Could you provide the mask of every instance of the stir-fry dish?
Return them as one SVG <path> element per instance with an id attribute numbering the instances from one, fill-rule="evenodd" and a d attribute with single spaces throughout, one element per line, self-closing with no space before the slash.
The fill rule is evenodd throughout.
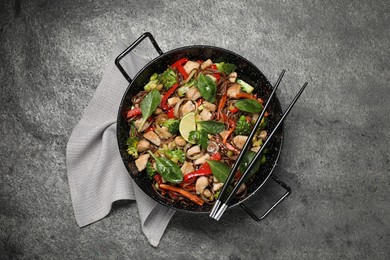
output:
<path id="1" fill-rule="evenodd" d="M 127 151 L 135 160 L 135 164 L 140 174 L 147 174 L 153 189 L 161 196 L 169 200 L 180 202 L 186 205 L 213 203 L 217 197 L 252 129 L 263 108 L 263 100 L 254 93 L 254 87 L 241 79 L 237 73 L 235 64 L 221 62 L 215 63 L 209 59 L 205 61 L 183 58 L 170 65 L 165 71 L 151 75 L 150 80 L 138 94 L 132 98 L 132 106 L 126 112 L 125 117 L 130 126 L 129 137 L 127 141 Z M 250 150 L 246 152 L 231 185 L 235 185 L 235 181 L 239 179 L 267 137 L 267 130 L 268 113 L 266 112 L 254 137 L 251 141 Z M 256 163 L 250 173 L 249 181 L 267 159 L 264 155 Z M 247 190 L 247 184 L 242 184 L 235 197 L 245 197 Z"/>

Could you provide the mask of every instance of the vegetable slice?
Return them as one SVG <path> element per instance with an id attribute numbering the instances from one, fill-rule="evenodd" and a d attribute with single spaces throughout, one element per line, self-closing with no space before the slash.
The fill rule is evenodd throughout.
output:
<path id="1" fill-rule="evenodd" d="M 214 103 L 216 99 L 216 90 L 217 88 L 215 83 L 211 78 L 206 76 L 203 74 L 199 74 L 197 84 L 197 86 L 202 97 L 206 100 L 212 103 Z"/>
<path id="2" fill-rule="evenodd" d="M 201 206 L 204 204 L 204 201 L 199 197 L 193 194 L 192 193 L 181 188 L 180 188 L 165 184 L 159 184 L 159 187 L 162 189 L 173 191 L 181 194 L 195 203 Z"/>
<path id="3" fill-rule="evenodd" d="M 141 123 L 138 131 L 140 130 L 148 119 L 153 113 L 160 103 L 161 102 L 161 98 L 160 93 L 158 90 L 154 89 L 152 91 L 147 94 L 145 98 L 141 101 L 140 107 L 142 112 L 142 121 Z"/>
<path id="4" fill-rule="evenodd" d="M 241 99 L 243 100 L 238 100 L 235 105 L 235 107 L 236 107 L 242 111 L 252 113 L 259 113 L 262 109 L 263 108 L 261 104 L 258 101 L 250 99 Z"/>
<path id="5" fill-rule="evenodd" d="M 174 183 L 178 183 L 182 182 L 183 178 L 180 168 L 177 164 L 173 162 L 169 159 L 164 157 L 156 157 L 149 149 L 149 154 L 154 158 L 156 162 L 156 166 L 157 170 L 164 179 L 169 182 Z"/>
<path id="6" fill-rule="evenodd" d="M 224 163 L 218 161 L 210 160 L 206 160 L 210 167 L 213 174 L 219 182 L 220 182 L 224 183 L 226 180 L 229 174 L 231 169 L 230 170 L 229 166 Z"/>
<path id="7" fill-rule="evenodd" d="M 224 123 L 216 121 L 210 120 L 206 121 L 202 121 L 198 122 L 197 123 L 201 130 L 202 129 L 211 134 L 217 134 L 225 130 L 225 126 Z"/>

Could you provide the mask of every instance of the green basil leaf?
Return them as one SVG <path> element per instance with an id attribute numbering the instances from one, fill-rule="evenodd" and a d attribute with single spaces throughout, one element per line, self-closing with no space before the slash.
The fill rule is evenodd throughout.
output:
<path id="1" fill-rule="evenodd" d="M 262 105 L 258 101 L 250 99 L 240 99 L 242 100 L 238 100 L 235 104 L 235 108 L 236 107 L 242 111 L 252 113 L 258 113 L 263 109 Z"/>
<path id="2" fill-rule="evenodd" d="M 202 129 L 198 131 L 191 131 L 188 138 L 190 142 L 200 145 L 201 149 L 206 149 L 208 145 L 208 133 L 204 130 Z"/>
<path id="3" fill-rule="evenodd" d="M 225 126 L 224 123 L 216 121 L 210 120 L 206 121 L 203 121 L 197 122 L 201 129 L 206 131 L 207 132 L 211 134 L 217 134 L 225 130 Z"/>
<path id="4" fill-rule="evenodd" d="M 243 158 L 239 166 L 239 169 L 242 175 L 244 173 L 253 159 L 256 155 L 256 153 L 250 150 L 245 153 Z M 259 171 L 262 159 L 259 160 L 257 160 L 252 168 L 249 173 L 249 176 L 251 176 Z"/>
<path id="5" fill-rule="evenodd" d="M 142 112 L 142 121 L 139 128 L 141 130 L 144 124 L 147 120 L 153 113 L 161 102 L 161 96 L 159 91 L 155 89 L 152 90 L 152 91 L 147 94 L 145 98 L 141 101 L 140 107 Z"/>
<path id="6" fill-rule="evenodd" d="M 155 159 L 156 163 L 157 172 L 167 181 L 171 183 L 178 183 L 182 182 L 183 178 L 180 167 L 175 163 L 165 157 L 157 157 L 150 151 L 149 150 L 149 154 Z"/>
<path id="7" fill-rule="evenodd" d="M 229 166 L 221 162 L 212 160 L 207 160 L 207 162 L 209 165 L 211 169 L 212 173 L 216 178 L 219 182 L 225 183 L 226 180 L 231 170 Z"/>
<path id="8" fill-rule="evenodd" d="M 217 87 L 215 83 L 210 77 L 206 76 L 203 74 L 199 74 L 197 84 L 197 88 L 198 88 L 201 95 L 204 99 L 212 103 L 214 103 L 216 99 L 216 93 Z"/>

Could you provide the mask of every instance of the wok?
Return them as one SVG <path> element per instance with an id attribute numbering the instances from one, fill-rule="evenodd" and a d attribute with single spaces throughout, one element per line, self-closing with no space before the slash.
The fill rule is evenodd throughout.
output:
<path id="1" fill-rule="evenodd" d="M 231 51 L 219 47 L 200 45 L 188 46 L 175 49 L 164 53 L 159 47 L 153 36 L 149 33 L 145 33 L 118 56 L 115 62 L 118 68 L 124 76 L 130 83 L 125 92 L 119 107 L 117 121 L 117 138 L 120 154 L 126 168 L 136 184 L 152 199 L 165 206 L 178 210 L 193 213 L 209 213 L 213 205 L 206 203 L 202 206 L 194 205 L 186 205 L 163 198 L 154 191 L 146 173 L 142 172 L 140 173 L 135 166 L 134 159 L 126 151 L 126 142 L 129 132 L 129 126 L 124 116 L 125 112 L 131 107 L 131 98 L 142 90 L 145 84 L 148 83 L 151 75 L 156 72 L 161 73 L 166 70 L 167 66 L 172 64 L 181 58 L 185 57 L 191 60 L 205 60 L 210 59 L 214 62 L 225 62 L 234 64 L 238 67 L 236 70 L 240 78 L 251 85 L 255 88 L 254 92 L 260 94 L 258 95 L 266 101 L 272 91 L 272 87 L 270 83 L 261 71 L 253 64 L 243 57 Z M 280 127 L 269 144 L 266 155 L 267 161 L 261 168 L 252 181 L 248 186 L 247 195 L 243 198 L 233 200 L 231 206 L 241 205 L 247 211 L 251 211 L 242 203 L 258 191 L 268 180 L 277 164 L 281 152 L 283 137 L 283 128 Z M 133 50 L 144 38 L 149 38 L 155 48 L 160 55 L 151 61 L 141 69 L 132 80 L 120 64 L 121 59 Z M 276 95 L 272 100 L 268 110 L 269 114 L 269 120 L 268 129 L 272 130 L 281 117 L 282 113 L 282 108 Z M 290 189 L 286 185 L 287 192 L 263 217 L 275 206 L 290 193 Z M 278 182 L 278 178 L 274 179 Z"/>

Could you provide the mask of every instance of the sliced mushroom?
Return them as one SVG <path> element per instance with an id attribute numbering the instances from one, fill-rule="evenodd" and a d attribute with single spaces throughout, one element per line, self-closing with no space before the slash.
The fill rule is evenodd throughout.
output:
<path id="1" fill-rule="evenodd" d="M 205 189 L 209 184 L 208 178 L 204 176 L 202 176 L 198 178 L 195 185 L 197 195 L 198 194 L 202 194 Z"/>
<path id="2" fill-rule="evenodd" d="M 189 156 L 200 153 L 201 151 L 200 147 L 201 146 L 198 145 L 194 146 L 188 149 L 187 152 L 187 156 Z"/>
<path id="3" fill-rule="evenodd" d="M 196 100 L 201 97 L 201 95 L 197 87 L 193 87 L 189 89 L 186 93 L 186 97 L 191 100 Z"/>
<path id="4" fill-rule="evenodd" d="M 182 171 L 183 176 L 194 171 L 195 171 L 195 169 L 192 163 L 191 163 L 187 161 L 185 161 L 181 168 L 181 173 Z"/>
<path id="5" fill-rule="evenodd" d="M 245 191 L 246 187 L 245 183 L 244 185 L 243 183 L 238 189 L 236 193 L 236 194 L 240 194 L 241 192 Z"/>
<path id="6" fill-rule="evenodd" d="M 177 138 L 176 136 L 174 140 L 176 144 L 176 145 L 181 147 L 186 145 L 187 142 L 185 140 L 182 136 L 177 136 Z"/>
<path id="7" fill-rule="evenodd" d="M 205 154 L 205 155 L 195 160 L 194 164 L 197 165 L 203 164 L 206 163 L 206 160 L 210 159 L 210 155 L 209 154 Z"/>
<path id="8" fill-rule="evenodd" d="M 135 121 L 134 122 L 135 127 L 137 128 L 139 132 L 142 132 L 150 126 L 150 123 L 146 121 L 140 130 L 140 127 L 143 120 L 141 119 L 143 118 L 139 119 Z"/>
<path id="9" fill-rule="evenodd" d="M 144 137 L 145 138 L 157 146 L 160 146 L 161 144 L 161 140 L 159 136 L 153 131 L 150 131 L 148 132 L 143 135 Z"/>
<path id="10" fill-rule="evenodd" d="M 236 72 L 231 72 L 233 73 L 230 73 L 228 77 L 229 77 L 229 81 L 233 83 L 236 81 L 237 77 L 238 76 Z"/>
<path id="11" fill-rule="evenodd" d="M 195 69 L 198 69 L 200 66 L 201 65 L 197 62 L 192 61 L 188 61 L 183 67 L 184 67 L 184 70 L 188 73 L 186 74 L 190 74 L 191 71 Z"/>
<path id="12" fill-rule="evenodd" d="M 227 89 L 227 96 L 230 98 L 236 98 L 236 96 L 241 90 L 241 86 L 238 84 L 236 83 L 234 84 L 230 87 Z"/>
<path id="13" fill-rule="evenodd" d="M 150 157 L 150 155 L 148 154 L 144 154 L 140 156 L 139 157 L 139 158 L 135 160 L 135 164 L 139 172 L 140 172 L 145 169 L 148 161 Z"/>
<path id="14" fill-rule="evenodd" d="M 199 114 L 201 119 L 201 120 L 206 121 L 211 119 L 212 118 L 212 114 L 210 113 L 208 109 L 203 109 L 201 113 Z"/>
<path id="15" fill-rule="evenodd" d="M 191 112 L 195 111 L 196 107 L 193 103 L 192 101 L 187 101 L 180 109 L 182 115 L 185 115 Z"/>
<path id="16" fill-rule="evenodd" d="M 138 142 L 137 146 L 137 150 L 138 152 L 142 152 L 150 149 L 150 142 L 144 139 L 142 139 Z"/>
<path id="17" fill-rule="evenodd" d="M 201 64 L 201 69 L 204 69 L 212 65 L 213 63 L 211 59 L 209 59 L 205 61 Z"/>
<path id="18" fill-rule="evenodd" d="M 267 131 L 266 130 L 262 130 L 259 135 L 260 136 L 258 137 L 264 141 L 267 139 Z"/>
<path id="19" fill-rule="evenodd" d="M 248 136 L 238 135 L 233 138 L 233 142 L 234 144 L 237 148 L 242 149 L 245 143 L 248 138 Z"/>
<path id="20" fill-rule="evenodd" d="M 162 112 L 163 112 L 161 108 L 158 107 L 158 109 L 157 107 L 153 114 L 158 115 L 162 114 Z"/>

